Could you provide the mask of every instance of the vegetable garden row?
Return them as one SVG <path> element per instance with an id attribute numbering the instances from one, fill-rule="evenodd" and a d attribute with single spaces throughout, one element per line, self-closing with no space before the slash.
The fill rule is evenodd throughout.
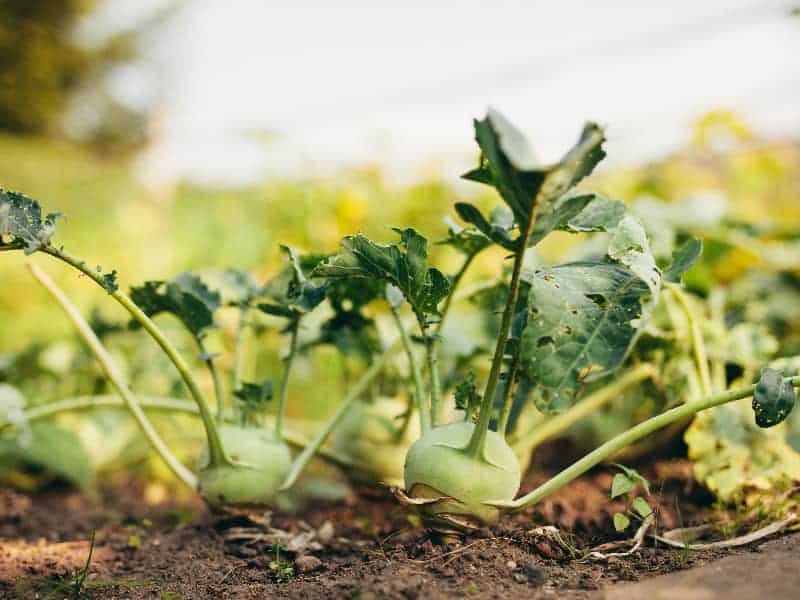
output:
<path id="1" fill-rule="evenodd" d="M 19 192 L 0 191 L 0 250 L 51 257 L 82 274 L 76 285 L 94 284 L 129 314 L 131 328 L 154 340 L 186 386 L 180 398 L 143 397 L 97 331 L 46 273 L 41 259 L 29 265 L 34 276 L 60 305 L 99 364 L 116 394 L 68 399 L 33 407 L 6 385 L 1 426 L 6 444 L 23 444 L 27 428 L 59 415 L 104 406 L 123 406 L 135 420 L 143 437 L 178 479 L 217 510 L 277 508 L 314 457 L 341 467 L 354 482 L 390 486 L 397 502 L 416 514 L 437 540 L 452 541 L 539 502 L 599 464 L 618 461 L 690 424 L 685 437 L 697 478 L 724 502 L 749 502 L 760 493 L 770 494 L 800 476 L 800 456 L 792 446 L 799 362 L 778 349 L 795 343 L 790 317 L 773 312 L 754 314 L 758 298 L 780 291 L 790 304 L 800 298 L 794 234 L 756 228 L 727 217 L 700 227 L 661 204 L 630 206 L 579 186 L 605 156 L 603 129 L 588 122 L 572 148 L 554 165 L 539 164 L 525 136 L 495 110 L 473 124 L 481 159 L 463 178 L 495 189 L 501 201 L 487 214 L 471 203 L 456 202 L 445 243 L 461 255 L 461 267 L 449 274 L 429 264 L 429 241 L 415 229 L 397 226 L 393 243 L 379 243 L 358 232 L 343 238 L 335 255 L 308 255 L 284 245 L 286 267 L 264 284 L 235 268 L 213 278 L 186 272 L 165 281 L 147 281 L 126 293 L 119 288 L 116 271 L 96 267 L 92 257 L 76 257 L 55 237 L 61 214 L 43 214 L 38 202 Z M 354 366 L 345 396 L 333 399 L 333 416 L 310 432 L 286 416 L 296 360 L 324 346 L 332 346 Z M 241 367 L 249 348 L 247 330 L 266 326 L 279 326 L 287 347 L 280 380 L 246 381 Z M 527 494 L 519 495 L 521 481 L 540 444 L 570 434 L 587 453 Z M 191 469 L 179 460 L 150 418 L 164 412 L 197 414 L 206 444 Z M 770 267 L 706 290 L 681 283 L 688 271 L 714 269 L 730 247 L 757 254 Z M 620 466 L 611 495 L 631 494 L 628 510 L 615 514 L 614 525 L 620 532 L 653 519 L 646 482 L 635 470 Z M 223 369 L 205 342 L 221 312 L 237 312 L 238 330 L 232 369 Z M 480 323 L 468 354 L 453 354 L 447 337 L 454 319 Z M 573 235 L 565 263 L 544 264 L 536 246 L 552 235 Z M 182 354 L 163 327 L 162 313 L 175 316 L 194 340 L 194 354 Z M 494 278 L 475 282 L 469 271 L 479 255 L 500 248 Z M 197 380 L 197 364 L 204 364 L 214 385 L 211 396 Z M 722 427 L 750 440 L 750 445 L 727 443 Z M 603 435 L 585 426 L 589 417 L 604 421 Z"/>

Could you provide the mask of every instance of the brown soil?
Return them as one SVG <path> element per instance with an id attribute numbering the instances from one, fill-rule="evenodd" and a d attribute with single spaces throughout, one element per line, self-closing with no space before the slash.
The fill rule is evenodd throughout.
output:
<path id="1" fill-rule="evenodd" d="M 274 516 L 268 526 L 242 518 L 213 515 L 200 503 L 147 505 L 142 499 L 142 487 L 132 484 L 105 490 L 100 498 L 92 500 L 69 490 L 53 490 L 31 497 L 0 490 L 0 598 L 69 598 L 63 587 L 85 563 L 92 532 L 96 532 L 96 545 L 84 598 L 240 599 L 271 598 L 333 599 L 338 598 L 592 598 L 624 588 L 622 584 L 701 565 L 720 558 L 752 555 L 752 548 L 713 553 L 690 553 L 649 545 L 631 557 L 592 561 L 578 559 L 588 548 L 622 538 L 610 529 L 610 516 L 616 507 L 606 499 L 612 474 L 603 472 L 579 480 L 532 511 L 508 519 L 490 531 L 479 531 L 459 545 L 435 545 L 389 495 L 354 496 L 334 505 L 313 507 L 299 516 Z M 685 462 L 660 463 L 649 475 L 661 474 L 655 495 L 661 525 L 668 528 L 681 524 L 674 506 L 681 505 L 681 520 L 687 524 L 703 520 L 709 499 L 688 480 Z M 543 523 L 557 525 L 567 545 L 531 532 Z M 275 538 L 287 534 L 284 546 L 290 547 L 276 557 Z"/>

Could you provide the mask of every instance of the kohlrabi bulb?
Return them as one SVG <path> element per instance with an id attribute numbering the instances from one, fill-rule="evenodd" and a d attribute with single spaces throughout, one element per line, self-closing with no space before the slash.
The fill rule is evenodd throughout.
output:
<path id="1" fill-rule="evenodd" d="M 234 426 L 225 426 L 218 429 L 220 437 L 230 459 L 242 465 L 213 467 L 209 466 L 209 453 L 206 447 L 201 454 L 199 464 L 199 492 L 210 505 L 218 507 L 222 506 L 253 505 L 273 506 L 280 488 L 289 470 L 292 461 L 289 448 L 282 440 L 278 439 L 273 431 L 262 428 L 246 428 Z"/>
<path id="2" fill-rule="evenodd" d="M 498 521 L 500 510 L 484 503 L 488 501 L 511 501 L 519 489 L 521 478 L 519 462 L 514 452 L 501 435 L 492 431 L 487 432 L 484 456 L 476 458 L 469 456 L 463 449 L 467 446 L 475 426 L 468 422 L 458 422 L 432 429 L 414 443 L 407 454 L 405 466 L 405 494 L 408 502 L 417 508 L 426 526 L 443 534 L 461 533 Z"/>
<path id="3" fill-rule="evenodd" d="M 348 459 L 354 465 L 349 474 L 356 482 L 371 484 L 385 484 L 398 487 L 403 485 L 404 463 L 407 451 L 420 434 L 419 420 L 416 414 L 412 415 L 407 427 L 401 431 L 404 419 L 400 418 L 407 409 L 407 404 L 400 399 L 388 398 L 380 398 L 369 404 L 360 402 L 353 406 L 336 429 L 333 435 L 332 445 L 335 451 Z"/>

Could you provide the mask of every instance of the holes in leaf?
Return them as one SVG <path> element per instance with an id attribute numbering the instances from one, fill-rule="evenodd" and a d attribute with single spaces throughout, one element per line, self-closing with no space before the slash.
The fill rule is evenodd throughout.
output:
<path id="1" fill-rule="evenodd" d="M 530 313 L 535 316 L 536 315 L 538 315 L 540 311 L 536 306 L 531 306 L 530 309 Z"/>
<path id="2" fill-rule="evenodd" d="M 569 325 L 565 325 L 563 329 L 564 334 L 567 335 L 571 335 L 573 331 L 572 327 Z"/>
<path id="3" fill-rule="evenodd" d="M 555 340 L 550 336 L 541 336 L 537 341 L 537 347 L 541 348 L 549 344 L 554 345 L 555 344 Z"/>
<path id="4" fill-rule="evenodd" d="M 607 304 L 607 300 L 605 296 L 601 294 L 589 293 L 591 294 L 585 294 L 586 298 L 590 300 L 597 305 L 600 309 L 605 309 Z"/>

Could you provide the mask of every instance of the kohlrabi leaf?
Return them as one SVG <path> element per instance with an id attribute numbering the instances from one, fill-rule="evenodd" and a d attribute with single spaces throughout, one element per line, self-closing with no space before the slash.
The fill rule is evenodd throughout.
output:
<path id="1" fill-rule="evenodd" d="M 492 244 L 492 240 L 479 230 L 463 228 L 447 216 L 445 222 L 448 228 L 448 237 L 437 244 L 448 245 L 454 248 L 466 256 L 474 256 Z"/>
<path id="2" fill-rule="evenodd" d="M 691 269 L 699 257 L 702 252 L 702 241 L 693 237 L 688 239 L 685 243 L 673 252 L 671 262 L 664 270 L 663 276 L 665 280 L 673 282 L 680 282 L 682 275 Z"/>
<path id="3" fill-rule="evenodd" d="M 449 294 L 450 282 L 446 276 L 436 269 L 428 266 L 427 240 L 413 229 L 394 229 L 400 236 L 401 240 L 400 244 L 377 244 L 361 234 L 347 236 L 342 240 L 339 253 L 335 256 L 319 265 L 313 272 L 314 276 L 326 277 L 331 279 L 342 278 L 363 278 L 383 281 L 394 285 L 401 291 L 419 318 L 428 321 L 429 317 L 438 315 L 438 304 Z"/>
<path id="4" fill-rule="evenodd" d="M 543 206 L 537 214 L 536 221 L 529 242 L 529 246 L 535 246 L 551 232 L 557 229 L 567 229 L 571 220 L 579 216 L 595 197 L 591 194 L 575 192 L 565 194 L 553 202 Z"/>
<path id="5" fill-rule="evenodd" d="M 92 469 L 90 459 L 79 438 L 74 432 L 63 428 L 51 422 L 35 422 L 21 430 L 16 437 L 0 439 L 0 463 L 4 467 L 0 470 L 31 467 L 43 469 L 52 474 L 67 480 L 82 489 L 91 489 L 94 484 L 94 473 Z"/>
<path id="6" fill-rule="evenodd" d="M 368 360 L 382 349 L 379 336 L 374 320 L 365 316 L 357 310 L 340 310 L 335 312 L 333 316 L 321 325 L 320 332 L 315 344 L 330 344 L 334 346 L 344 355 L 351 355 Z"/>
<path id="7" fill-rule="evenodd" d="M 610 258 L 626 266 L 642 280 L 646 283 L 655 298 L 658 294 L 661 283 L 661 275 L 650 249 L 646 234 L 640 223 L 632 215 L 625 215 L 615 227 L 611 229 L 607 253 Z"/>
<path id="8" fill-rule="evenodd" d="M 233 392 L 235 397 L 244 404 L 251 406 L 256 406 L 260 411 L 273 398 L 273 383 L 271 379 L 267 379 L 260 383 L 242 382 L 241 386 Z"/>
<path id="9" fill-rule="evenodd" d="M 222 272 L 220 285 L 224 296 L 226 304 L 243 307 L 249 306 L 262 292 L 262 288 L 250 273 L 236 268 L 229 268 Z"/>
<path id="10" fill-rule="evenodd" d="M 56 221 L 62 215 L 58 213 L 51 213 L 43 217 L 40 205 L 36 201 L 21 193 L 12 191 L 7 191 L 0 188 L 0 247 L 7 246 L 24 249 L 25 254 L 30 254 L 49 245 L 54 234 Z"/>
<path id="11" fill-rule="evenodd" d="M 198 276 L 190 273 L 183 273 L 166 282 L 160 281 L 147 281 L 141 286 L 131 288 L 131 299 L 150 317 L 161 313 L 170 313 L 177 317 L 194 336 L 200 338 L 204 336 L 209 329 L 214 327 L 214 314 L 221 304 L 220 294 L 209 289 Z"/>
<path id="12" fill-rule="evenodd" d="M 796 400 L 795 390 L 789 378 L 784 377 L 780 372 L 770 368 L 763 368 L 761 377 L 755 387 L 752 404 L 756 424 L 762 428 L 772 427 L 784 421 L 789 415 L 794 407 Z"/>
<path id="13" fill-rule="evenodd" d="M 488 221 L 476 206 L 468 203 L 458 202 L 455 206 L 456 211 L 461 219 L 473 225 L 488 239 L 506 249 L 513 251 L 516 247 L 515 241 L 510 235 L 514 225 L 514 216 L 508 208 L 501 205 L 492 210 Z"/>
<path id="14" fill-rule="evenodd" d="M 617 226 L 625 215 L 626 207 L 621 201 L 609 199 L 597 194 L 591 194 L 592 198 L 582 211 L 568 220 L 563 229 L 574 233 L 587 232 L 596 232 L 609 231 Z M 581 195 L 581 192 L 575 192 L 575 195 Z"/>
<path id="15" fill-rule="evenodd" d="M 470 371 L 455 385 L 454 394 L 456 408 L 465 412 L 466 419 L 470 420 L 478 409 L 481 401 L 481 396 L 477 388 L 474 372 Z"/>
<path id="16" fill-rule="evenodd" d="M 623 513 L 618 512 L 614 514 L 613 518 L 613 522 L 615 529 L 618 533 L 624 532 L 630 525 L 630 518 Z"/>
<path id="17" fill-rule="evenodd" d="M 325 300 L 327 283 L 310 281 L 305 275 L 303 262 L 293 249 L 286 246 L 280 247 L 286 255 L 289 263 L 289 277 L 283 272 L 279 274 L 276 281 L 269 282 L 264 290 L 271 302 L 257 304 L 260 310 L 271 315 L 292 319 L 296 319 L 311 311 Z"/>
<path id="18" fill-rule="evenodd" d="M 601 128 L 592 122 L 586 125 L 576 145 L 555 165 L 541 165 L 535 159 L 530 145 L 525 136 L 497 111 L 490 109 L 485 120 L 475 120 L 475 138 L 481 149 L 481 156 L 478 168 L 465 174 L 463 178 L 494 186 L 513 213 L 520 231 L 526 229 L 534 215 L 534 207 L 538 206 L 540 211 L 547 210 L 547 205 L 556 200 L 592 171 L 605 154 L 602 148 L 604 136 Z"/>
<path id="19" fill-rule="evenodd" d="M 536 384 L 534 396 L 538 407 L 543 411 L 554 412 L 566 409 L 574 403 L 584 382 L 609 373 L 621 364 L 637 331 L 633 321 L 642 316 L 642 300 L 649 292 L 647 285 L 626 266 L 610 263 L 578 262 L 541 270 L 525 277 L 531 287 L 528 296 L 528 318 L 520 339 L 521 364 L 527 378 Z"/>

